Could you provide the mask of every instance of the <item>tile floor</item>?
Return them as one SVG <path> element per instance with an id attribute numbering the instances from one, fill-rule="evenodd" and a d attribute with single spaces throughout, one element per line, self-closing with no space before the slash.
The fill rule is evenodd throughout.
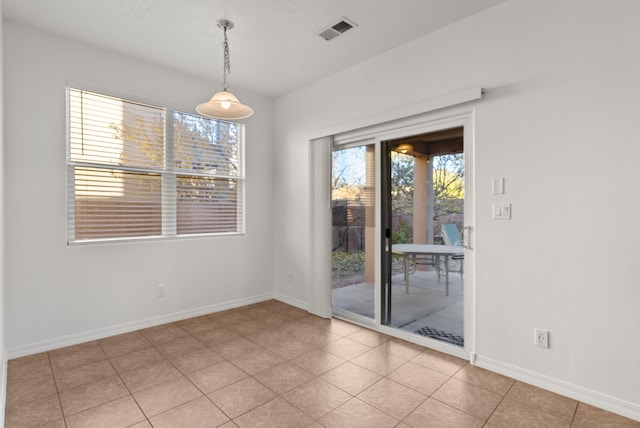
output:
<path id="1" fill-rule="evenodd" d="M 577 427 L 640 427 L 639 423 L 469 365 L 466 361 L 405 342 L 337 320 L 324 320 L 301 310 L 274 300 L 9 361 L 5 427 L 77 428 L 81 427 L 188 428 L 211 427 L 367 427 L 456 427 Z"/>

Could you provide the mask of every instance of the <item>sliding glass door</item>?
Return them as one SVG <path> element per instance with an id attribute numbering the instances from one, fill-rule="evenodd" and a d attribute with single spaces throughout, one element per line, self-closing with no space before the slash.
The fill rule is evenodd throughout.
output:
<path id="1" fill-rule="evenodd" d="M 461 237 L 464 221 L 465 169 L 463 147 L 463 127 L 458 127 L 383 142 L 382 179 L 382 218 L 383 248 L 382 324 L 418 335 L 464 347 L 464 250 Z"/>
<path id="2" fill-rule="evenodd" d="M 345 317 L 362 321 L 363 318 L 373 320 L 375 316 L 375 232 L 375 156 L 376 152 L 374 143 L 347 148 L 339 147 L 332 149 L 331 206 L 331 234 L 332 248 L 331 259 L 332 281 L 332 303 L 334 313 Z"/>

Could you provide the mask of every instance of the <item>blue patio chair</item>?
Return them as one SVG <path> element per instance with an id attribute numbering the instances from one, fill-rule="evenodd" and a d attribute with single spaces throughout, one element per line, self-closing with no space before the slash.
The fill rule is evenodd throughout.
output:
<path id="1" fill-rule="evenodd" d="M 445 245 L 456 246 L 463 246 L 463 241 L 461 240 L 459 230 L 455 224 L 442 224 L 441 227 L 442 231 L 442 235 Z M 463 255 L 459 256 L 453 256 L 449 264 L 449 272 L 459 272 L 462 278 L 463 274 L 464 256 Z"/>

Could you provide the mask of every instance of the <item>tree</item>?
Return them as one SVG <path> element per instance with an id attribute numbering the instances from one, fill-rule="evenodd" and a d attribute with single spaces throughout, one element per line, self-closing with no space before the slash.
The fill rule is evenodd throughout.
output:
<path id="1" fill-rule="evenodd" d="M 462 202 L 464 198 L 464 156 L 461 152 L 457 154 L 447 154 L 433 157 L 434 204 L 434 220 L 437 221 L 443 217 L 452 214 L 463 214 Z"/>
<path id="2" fill-rule="evenodd" d="M 414 171 L 414 157 L 409 155 L 395 152 L 391 152 L 391 189 L 392 211 L 393 215 L 411 214 L 413 210 Z"/>

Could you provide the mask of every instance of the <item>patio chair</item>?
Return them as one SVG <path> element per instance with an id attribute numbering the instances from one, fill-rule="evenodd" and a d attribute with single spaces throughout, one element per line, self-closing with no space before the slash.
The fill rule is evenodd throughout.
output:
<path id="1" fill-rule="evenodd" d="M 463 242 L 460 237 L 460 234 L 456 225 L 454 224 L 442 224 L 442 235 L 445 245 L 454 246 L 463 246 Z M 452 256 L 449 265 L 449 272 L 459 272 L 462 278 L 463 275 L 464 256 L 463 255 L 459 256 Z"/>

